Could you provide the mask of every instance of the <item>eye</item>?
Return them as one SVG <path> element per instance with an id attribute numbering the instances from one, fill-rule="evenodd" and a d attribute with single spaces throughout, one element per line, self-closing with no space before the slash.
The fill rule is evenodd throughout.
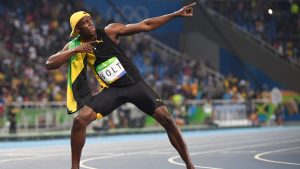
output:
<path id="1" fill-rule="evenodd" d="M 86 24 L 90 22 L 88 19 L 84 21 L 84 24 Z"/>

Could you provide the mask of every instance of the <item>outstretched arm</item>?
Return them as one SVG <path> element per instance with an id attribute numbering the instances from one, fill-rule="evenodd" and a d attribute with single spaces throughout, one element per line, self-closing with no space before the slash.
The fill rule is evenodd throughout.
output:
<path id="1" fill-rule="evenodd" d="M 172 13 L 160 16 L 147 19 L 142 21 L 138 23 L 130 24 L 125 25 L 120 23 L 113 23 L 104 28 L 106 32 L 110 37 L 112 40 L 118 39 L 119 36 L 126 36 L 136 34 L 142 32 L 146 32 L 151 31 L 165 24 L 174 18 L 179 17 L 188 17 L 193 16 L 193 6 L 197 3 L 193 3 L 186 6 L 185 6 L 179 10 Z"/>

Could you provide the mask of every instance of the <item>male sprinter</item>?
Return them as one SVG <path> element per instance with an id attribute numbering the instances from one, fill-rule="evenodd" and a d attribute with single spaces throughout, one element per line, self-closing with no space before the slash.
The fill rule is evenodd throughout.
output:
<path id="1" fill-rule="evenodd" d="M 70 18 L 70 22 L 72 30 L 70 37 L 75 38 L 67 44 L 61 51 L 49 57 L 46 63 L 46 68 L 49 70 L 58 68 L 65 63 L 68 63 L 68 78 L 67 103 L 68 113 L 74 113 L 80 110 L 78 114 L 74 119 L 71 134 L 72 162 L 72 169 L 79 169 L 79 165 L 82 149 L 85 143 L 87 125 L 93 121 L 107 115 L 121 105 L 127 102 L 133 103 L 140 109 L 158 121 L 165 129 L 171 143 L 176 149 L 185 163 L 188 169 L 194 169 L 187 147 L 181 135 L 180 131 L 175 124 L 166 107 L 159 96 L 148 86 L 141 76 L 133 62 L 128 58 L 120 47 L 119 42 L 119 37 L 132 35 L 138 33 L 151 31 L 165 24 L 174 18 L 179 17 L 188 17 L 193 16 L 193 7 L 195 3 L 183 7 L 176 12 L 161 16 L 147 19 L 138 23 L 124 25 L 120 23 L 113 23 L 107 26 L 103 29 L 96 30 L 91 17 L 88 13 L 81 11 L 74 13 Z M 98 81 L 103 88 L 100 92 L 93 96 L 88 86 L 86 71 L 87 64 L 91 67 Z"/>

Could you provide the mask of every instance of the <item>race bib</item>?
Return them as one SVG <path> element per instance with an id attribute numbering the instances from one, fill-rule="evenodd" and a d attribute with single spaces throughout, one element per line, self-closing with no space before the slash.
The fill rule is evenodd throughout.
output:
<path id="1" fill-rule="evenodd" d="M 117 58 L 118 57 L 113 57 L 100 64 L 96 67 L 96 70 L 101 79 L 106 83 L 109 84 L 113 83 L 115 81 L 124 75 L 126 72 L 125 70 Z"/>

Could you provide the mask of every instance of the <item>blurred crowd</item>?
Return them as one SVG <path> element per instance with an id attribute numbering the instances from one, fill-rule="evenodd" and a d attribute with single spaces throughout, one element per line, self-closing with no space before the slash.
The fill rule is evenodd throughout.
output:
<path id="1" fill-rule="evenodd" d="M 47 57 L 52 54 L 58 51 L 70 40 L 69 35 L 70 30 L 69 25 L 69 16 L 76 10 L 84 10 L 82 1 L 53 0 L 51 1 L 28 1 L 24 0 L 18 1 L 13 1 L 5 0 L 1 2 L 0 18 L 1 53 L 0 76 L 0 94 L 6 102 L 47 101 L 64 101 L 66 96 L 66 66 L 54 71 L 46 71 L 44 67 Z M 142 36 L 133 36 L 123 39 L 123 46 L 127 55 L 131 57 L 148 83 L 165 99 L 169 99 L 172 95 L 180 93 L 187 99 L 216 98 L 235 98 L 241 95 L 246 96 L 243 92 L 247 91 L 249 87 L 245 88 L 247 82 L 243 80 L 236 80 L 233 84 L 232 77 L 221 79 L 216 77 L 212 74 L 206 73 L 204 63 L 187 58 L 171 57 L 151 47 L 151 40 L 147 39 Z M 102 26 L 106 23 L 96 11 L 91 12 L 97 26 Z M 98 87 L 94 78 L 90 78 L 93 91 L 97 92 Z"/>
<path id="2" fill-rule="evenodd" d="M 210 0 L 205 2 L 207 5 L 227 18 L 237 24 L 243 29 L 273 46 L 285 59 L 297 66 L 300 67 L 300 13 L 299 8 L 300 2 L 295 0 L 278 0 L 274 1 L 262 0 L 246 0 L 248 1 L 240 0 Z"/>
<path id="3" fill-rule="evenodd" d="M 50 72 L 45 70 L 45 62 L 48 56 L 62 49 L 69 40 L 70 27 L 69 24 L 69 16 L 76 10 L 82 10 L 84 6 L 81 1 L 55 0 L 31 1 L 24 0 L 16 1 L 2 0 L 0 6 L 0 36 L 2 37 L 0 42 L 1 50 L 0 56 L 1 60 L 0 69 L 0 93 L 4 98 L 5 102 L 40 101 L 61 101 L 65 100 L 66 86 L 66 66 L 58 70 Z M 101 19 L 98 14 L 92 13 L 96 16 L 95 21 L 99 23 Z"/>
<path id="4" fill-rule="evenodd" d="M 67 65 L 63 66 L 58 70 L 48 72 L 45 68 L 45 63 L 48 56 L 60 50 L 70 40 L 69 36 L 70 32 L 69 17 L 75 10 L 86 10 L 82 1 L 54 0 L 29 1 L 25 0 L 14 1 L 6 0 L 2 0 L 0 4 L 0 47 L 0 119 L 3 115 L 3 107 L 4 103 L 17 102 L 42 101 L 42 102 L 57 101 L 65 101 L 66 95 Z M 152 45 L 149 39 L 142 36 L 133 36 L 123 39 L 123 46 L 127 55 L 131 57 L 145 79 L 158 93 L 165 100 L 178 104 L 183 100 L 192 99 L 222 99 L 242 101 L 247 99 L 264 98 L 263 93 L 269 91 L 268 87 L 261 91 L 254 91 L 250 86 L 250 82 L 231 75 L 225 77 L 221 77 L 207 72 L 205 63 L 187 58 L 182 58 L 170 56 L 163 52 L 155 49 Z M 240 2 L 238 1 L 215 1 L 210 5 L 214 6 L 220 3 L 224 3 L 224 6 L 220 4 L 217 9 L 226 16 L 234 19 L 240 24 L 244 25 L 251 32 L 255 33 L 274 45 L 279 44 L 277 47 L 291 61 L 299 58 L 297 38 L 292 38 L 293 33 L 297 33 L 297 29 L 290 30 L 288 26 L 277 27 L 285 22 L 262 12 L 266 7 L 259 1 Z M 105 20 L 95 11 L 89 11 L 94 18 L 96 26 L 100 27 L 110 22 L 109 20 Z M 96 92 L 100 89 L 94 77 L 89 77 L 91 89 Z M 289 14 L 283 13 L 279 15 L 285 16 L 288 15 L 294 22 L 298 15 Z M 269 30 L 273 25 L 276 29 Z M 173 114 L 178 114 L 175 108 Z M 253 13 L 254 8 L 258 10 Z M 248 17 L 244 22 L 244 17 Z M 90 72 L 89 76 L 94 76 Z M 281 32 L 278 36 L 277 31 Z"/>

